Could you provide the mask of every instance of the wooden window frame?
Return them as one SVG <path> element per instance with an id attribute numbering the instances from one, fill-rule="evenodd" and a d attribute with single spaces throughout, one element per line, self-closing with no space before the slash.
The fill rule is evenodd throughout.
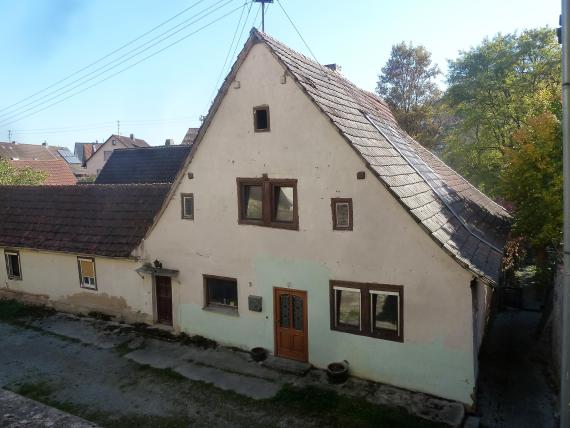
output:
<path id="1" fill-rule="evenodd" d="M 17 250 L 5 249 L 4 251 L 6 267 L 7 275 L 8 279 L 13 280 L 22 280 L 23 278 L 21 260 L 20 256 L 20 252 Z M 17 276 L 14 275 L 12 265 L 10 261 L 9 256 L 17 256 L 18 265 L 20 274 Z"/>
<path id="2" fill-rule="evenodd" d="M 194 201 L 194 194 L 192 193 L 181 193 L 181 218 L 184 219 L 194 220 L 194 208 L 195 210 Z M 188 215 L 185 210 L 185 199 L 187 198 L 191 198 L 192 200 L 192 214 Z"/>
<path id="3" fill-rule="evenodd" d="M 237 278 L 227 277 L 215 275 L 203 274 L 203 281 L 204 303 L 203 309 L 212 309 L 210 308 L 222 309 L 233 312 L 238 313 L 239 307 L 239 294 L 238 283 Z M 234 306 L 215 303 L 209 302 L 208 279 L 221 280 L 226 281 L 230 281 L 235 282 L 236 288 L 236 305 Z"/>
<path id="4" fill-rule="evenodd" d="M 297 179 L 270 179 L 266 176 L 259 178 L 237 178 L 238 214 L 238 224 L 254 225 L 275 228 L 294 230 L 299 230 L 298 200 L 297 183 Z M 293 219 L 290 223 L 276 220 L 274 193 L 276 187 L 293 187 Z M 245 217 L 245 212 L 243 188 L 249 185 L 261 186 L 262 190 L 262 219 L 249 219 Z"/>
<path id="5" fill-rule="evenodd" d="M 85 289 L 97 291 L 98 289 L 98 284 L 96 270 L 96 266 L 95 259 L 92 257 L 77 257 L 78 268 L 80 287 Z M 83 281 L 83 275 L 81 267 L 81 261 L 89 261 L 93 263 L 94 282 L 94 286 L 85 285 Z"/>
<path id="6" fill-rule="evenodd" d="M 258 133 L 263 132 L 270 132 L 270 113 L 269 106 L 267 105 L 259 105 L 261 106 L 257 106 L 253 107 L 253 120 L 254 132 Z M 267 119 L 267 127 L 262 129 L 258 128 L 257 125 L 257 112 L 259 111 L 266 111 Z"/>
<path id="7" fill-rule="evenodd" d="M 399 342 L 404 342 L 404 287 L 399 285 L 394 285 L 370 283 L 362 283 L 346 281 L 340 281 L 330 280 L 330 326 L 331 330 L 358 335 Z M 398 314 L 398 332 L 394 332 L 387 330 L 374 330 L 372 327 L 372 304 L 371 291 L 378 292 L 397 293 L 399 301 Z M 358 329 L 348 326 L 338 325 L 337 319 L 336 296 L 335 287 L 345 289 L 350 288 L 359 290 L 361 299 L 360 328 Z"/>
<path id="8" fill-rule="evenodd" d="M 353 205 L 352 198 L 331 198 L 331 206 L 333 226 L 333 230 L 348 231 L 353 231 Z M 343 203 L 348 204 L 349 212 L 349 222 L 348 226 L 340 226 L 337 224 L 336 207 L 337 204 L 341 204 Z"/>

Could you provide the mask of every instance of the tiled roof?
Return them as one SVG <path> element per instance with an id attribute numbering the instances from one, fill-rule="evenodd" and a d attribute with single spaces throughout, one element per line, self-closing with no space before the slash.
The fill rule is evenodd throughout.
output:
<path id="1" fill-rule="evenodd" d="M 76 142 L 75 145 L 74 152 L 75 156 L 79 159 L 82 164 L 92 155 L 95 150 L 99 148 L 103 144 L 97 143 L 90 143 Z"/>
<path id="2" fill-rule="evenodd" d="M 174 146 L 159 146 L 143 148 L 129 149 L 118 149 L 114 151 L 103 167 L 96 179 L 95 184 L 115 184 L 138 183 L 172 183 L 183 165 L 191 150 L 191 146 L 185 145 L 178 145 Z"/>
<path id="3" fill-rule="evenodd" d="M 189 128 L 183 139 L 181 143 L 183 145 L 192 145 L 198 133 L 199 129 L 200 128 Z"/>
<path id="4" fill-rule="evenodd" d="M 67 186 L 0 186 L 0 246 L 29 248 L 78 254 L 86 254 L 116 257 L 128 257 L 141 241 L 159 211 L 170 188 L 166 183 L 152 185 L 83 185 Z"/>
<path id="5" fill-rule="evenodd" d="M 136 138 L 131 139 L 130 137 L 117 135 L 113 133 L 109 139 L 114 139 L 119 141 L 124 144 L 127 148 L 144 147 L 148 147 L 150 146 L 145 140 Z"/>
<path id="6" fill-rule="evenodd" d="M 54 160 L 11 160 L 10 162 L 14 167 L 21 168 L 29 167 L 35 170 L 45 171 L 48 174 L 43 184 L 46 185 L 73 185 L 77 182 L 76 178 L 69 165 L 62 159 Z"/>
<path id="7" fill-rule="evenodd" d="M 61 159 L 61 155 L 56 151 L 64 147 L 53 146 L 49 146 L 29 144 L 0 142 L 0 158 L 8 160 L 48 160 Z"/>
<path id="8" fill-rule="evenodd" d="M 510 228 L 510 217 L 505 209 L 496 204 L 409 136 L 400 128 L 385 102 L 375 95 L 357 87 L 337 72 L 328 69 L 253 28 L 247 47 L 256 42 L 265 43 L 321 111 L 325 114 L 385 186 L 401 203 L 432 238 L 459 262 L 475 273 L 483 276 L 494 282 L 498 281 L 502 259 L 502 250 Z"/>

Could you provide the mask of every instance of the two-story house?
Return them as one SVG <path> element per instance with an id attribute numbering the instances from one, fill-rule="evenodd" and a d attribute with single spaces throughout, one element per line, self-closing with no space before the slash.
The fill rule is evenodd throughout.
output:
<path id="1" fill-rule="evenodd" d="M 99 145 L 96 149 L 91 152 L 90 156 L 83 161 L 85 167 L 88 175 L 94 176 L 99 173 L 114 150 L 122 148 L 134 148 L 149 147 L 149 144 L 144 140 L 136 138 L 131 133 L 129 137 L 112 134 L 105 142 Z"/>
<path id="2" fill-rule="evenodd" d="M 84 190 L 73 200 L 76 207 L 84 200 L 94 214 L 71 238 L 57 224 L 73 224 L 74 215 L 53 202 L 50 207 L 54 212 L 45 218 L 50 235 L 34 241 L 35 219 L 10 219 L 18 200 L 37 201 L 39 195 L 15 191 L 1 200 L 0 212 L 19 227 L 0 226 L 0 245 L 6 254 L 6 273 L 0 270 L 0 281 L 12 294 L 32 294 L 51 304 L 65 301 L 69 310 L 113 307 L 113 314 L 172 326 L 173 331 L 204 335 L 221 343 L 246 349 L 260 345 L 279 357 L 305 361 L 322 368 L 332 361 L 348 360 L 353 375 L 472 404 L 477 375 L 477 356 L 484 332 L 493 287 L 499 283 L 503 247 L 509 228 L 509 214 L 401 130 L 386 104 L 374 94 L 359 89 L 335 71 L 326 68 L 254 29 L 227 77 L 172 184 L 121 185 L 115 194 L 112 185 L 93 185 L 97 194 Z M 66 189 L 57 198 L 67 202 Z M 117 226 L 110 221 L 116 215 L 121 221 Z M 40 269 L 44 280 L 36 283 Z M 104 229 L 112 227 L 108 240 Z M 14 265 L 21 278 L 14 277 Z"/>

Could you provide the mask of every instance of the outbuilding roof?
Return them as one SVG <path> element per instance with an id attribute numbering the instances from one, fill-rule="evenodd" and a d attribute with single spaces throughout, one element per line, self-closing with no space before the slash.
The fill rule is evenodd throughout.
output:
<path id="1" fill-rule="evenodd" d="M 85 185 L 63 186 L 0 186 L 0 247 L 28 248 L 77 254 L 117 257 L 128 257 L 141 241 L 157 215 L 170 188 L 168 184 L 137 185 Z"/>
<path id="2" fill-rule="evenodd" d="M 220 90 L 200 131 L 196 141 L 199 145 L 210 121 L 249 50 L 255 43 L 264 43 L 297 83 L 363 160 L 367 166 L 418 223 L 441 247 L 472 272 L 493 282 L 498 282 L 503 255 L 502 251 L 510 229 L 510 216 L 506 210 L 482 193 L 437 157 L 424 148 L 401 129 L 386 103 L 373 93 L 360 89 L 337 72 L 329 69 L 293 50 L 269 36 L 253 28 L 246 44 Z"/>
<path id="3" fill-rule="evenodd" d="M 48 173 L 43 185 L 73 185 L 77 183 L 77 180 L 69 165 L 61 157 L 60 159 L 48 160 L 11 160 L 10 163 L 14 167 L 22 169 L 27 167 Z"/>
<path id="4" fill-rule="evenodd" d="M 65 149 L 64 147 L 44 145 L 27 144 L 12 142 L 0 142 L 0 158 L 8 160 L 48 160 L 61 159 L 62 157 L 58 152 L 58 150 Z"/>
<path id="5" fill-rule="evenodd" d="M 118 149 L 112 152 L 112 154 L 101 170 L 95 181 L 96 184 L 116 184 L 139 183 L 172 183 L 183 165 L 191 150 L 191 146 L 186 145 L 180 146 L 175 146 L 160 146 L 130 149 Z"/>

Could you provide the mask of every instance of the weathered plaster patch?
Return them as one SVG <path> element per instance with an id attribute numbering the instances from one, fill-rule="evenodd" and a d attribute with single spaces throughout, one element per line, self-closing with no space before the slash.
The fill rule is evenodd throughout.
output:
<path id="1" fill-rule="evenodd" d="M 107 313 L 114 313 L 118 314 L 131 310 L 123 296 L 111 296 L 106 293 L 79 292 L 75 294 L 66 296 L 65 298 L 61 300 L 61 303 L 82 308 L 87 308 L 96 310 L 100 310 Z"/>

